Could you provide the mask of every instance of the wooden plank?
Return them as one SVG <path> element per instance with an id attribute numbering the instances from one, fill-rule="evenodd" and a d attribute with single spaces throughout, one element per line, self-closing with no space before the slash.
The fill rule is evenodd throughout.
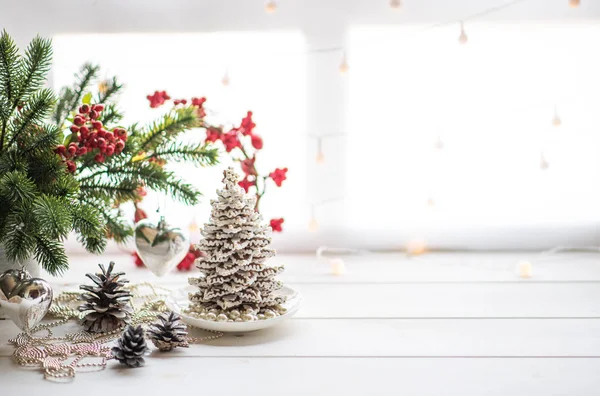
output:
<path id="1" fill-rule="evenodd" d="M 247 358 L 184 358 L 178 350 L 168 354 L 153 353 L 147 360 L 146 366 L 138 369 L 128 369 L 112 361 L 104 371 L 78 374 L 74 381 L 67 385 L 54 384 L 43 379 L 40 371 L 20 368 L 14 365 L 11 359 L 0 358 L 0 382 L 6 394 L 33 394 L 56 395 L 60 394 L 96 396 L 104 396 L 109 392 L 134 391 L 138 394 L 171 394 L 183 389 L 196 390 L 202 394 L 219 395 L 272 396 L 319 395 L 423 395 L 499 396 L 512 395 L 597 395 L 600 359 L 379 359 L 375 358 L 355 359 L 340 358 L 324 359 L 314 358 L 296 359 L 274 358 L 267 359 Z"/>
<path id="2" fill-rule="evenodd" d="M 304 298 L 303 305 L 297 316 L 307 318 L 528 318 L 587 318 L 600 317 L 600 305 L 595 302 L 600 300 L 600 284 L 559 283 L 555 284 L 541 283 L 487 283 L 389 284 L 299 284 L 291 283 L 287 284 L 299 291 Z M 168 288 L 175 290 L 185 286 L 181 284 L 169 284 Z M 65 290 L 75 290 L 72 286 L 67 286 Z"/>
<path id="3" fill-rule="evenodd" d="M 431 253 L 414 257 L 410 257 L 401 253 L 381 253 L 344 257 L 347 274 L 340 276 L 331 275 L 329 265 L 325 260 L 318 261 L 315 255 L 281 255 L 271 260 L 276 264 L 286 265 L 286 271 L 281 278 L 284 282 L 303 283 L 399 283 L 424 282 L 510 282 L 523 283 L 572 281 L 585 282 L 600 282 L 600 253 L 566 253 L 542 258 L 538 253 L 462 253 Z M 192 273 L 176 271 L 162 278 L 158 278 L 145 268 L 135 268 L 131 256 L 124 254 L 119 255 L 104 255 L 100 258 L 92 255 L 77 255 L 70 258 L 71 268 L 62 278 L 46 277 L 57 284 L 68 284 L 76 286 L 85 281 L 85 273 L 97 271 L 97 263 L 113 260 L 125 271 L 132 282 L 148 281 L 169 284 L 183 284 Z M 533 264 L 533 277 L 529 279 L 522 279 L 517 276 L 515 270 L 519 260 L 530 260 Z"/>
<path id="4" fill-rule="evenodd" d="M 478 283 L 454 284 L 311 284 L 289 284 L 298 290 L 304 297 L 303 306 L 297 315 L 301 317 L 330 318 L 529 318 L 541 317 L 573 318 L 600 317 L 600 290 L 600 284 L 583 284 L 571 283 L 549 284 L 510 284 L 505 283 L 483 284 Z"/>
<path id="5" fill-rule="evenodd" d="M 239 336 L 229 335 L 203 345 L 195 346 L 184 352 L 188 356 L 241 357 L 296 357 L 407 357 L 411 356 L 426 357 L 572 357 L 600 357 L 600 319 L 510 319 L 487 320 L 432 319 L 428 320 L 408 319 L 293 319 L 276 327 Z M 16 326 L 4 320 L 0 325 L 0 356 L 9 356 L 15 349 L 7 344 L 7 339 L 17 334 Z M 75 323 L 71 323 L 68 331 L 75 331 L 81 328 Z"/>

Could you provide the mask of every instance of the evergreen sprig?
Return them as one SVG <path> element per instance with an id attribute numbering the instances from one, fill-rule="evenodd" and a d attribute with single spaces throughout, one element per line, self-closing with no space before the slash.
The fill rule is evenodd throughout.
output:
<path id="1" fill-rule="evenodd" d="M 50 273 L 59 274 L 69 266 L 62 242 L 73 229 L 79 233 L 81 238 L 97 238 L 86 245 L 90 251 L 99 251 L 98 246 L 102 246 L 102 242 L 97 240 L 105 225 L 97 212 L 95 218 L 87 213 L 81 214 L 76 211 L 81 208 L 73 202 L 80 190 L 75 176 L 66 172 L 65 166 L 54 150 L 61 139 L 62 131 L 55 125 L 44 124 L 56 104 L 56 99 L 52 90 L 43 88 L 51 64 L 52 48 L 50 40 L 35 37 L 22 55 L 11 38 L 4 30 L 0 36 L 0 241 L 8 260 L 23 261 L 33 257 Z M 84 229 L 75 225 L 87 218 L 91 225 Z"/>

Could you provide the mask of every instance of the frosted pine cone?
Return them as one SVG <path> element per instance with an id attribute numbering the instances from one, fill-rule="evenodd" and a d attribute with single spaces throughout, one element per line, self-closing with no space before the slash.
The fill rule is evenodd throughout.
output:
<path id="1" fill-rule="evenodd" d="M 111 261 L 107 271 L 102 263 L 99 266 L 102 272 L 95 274 L 86 274 L 95 284 L 95 286 L 83 285 L 79 288 L 87 292 L 80 295 L 79 299 L 86 302 L 77 308 L 85 314 L 81 322 L 86 331 L 95 332 L 109 332 L 129 323 L 132 311 L 129 302 L 132 296 L 128 291 L 122 288 L 129 281 L 121 278 L 124 273 L 112 273 L 115 263 Z"/>
<path id="2" fill-rule="evenodd" d="M 160 321 L 150 325 L 148 330 L 149 336 L 155 346 L 161 351 L 170 351 L 177 347 L 188 347 L 186 325 L 181 321 L 179 316 L 172 312 L 166 312 L 161 314 L 157 317 Z"/>
<path id="3" fill-rule="evenodd" d="M 144 338 L 144 331 L 142 327 L 138 325 L 137 327 L 128 326 L 122 336 L 117 342 L 117 346 L 113 347 L 112 351 L 114 358 L 122 364 L 124 364 L 130 367 L 139 367 L 144 366 L 145 362 L 143 357 L 148 350 L 146 342 Z"/>

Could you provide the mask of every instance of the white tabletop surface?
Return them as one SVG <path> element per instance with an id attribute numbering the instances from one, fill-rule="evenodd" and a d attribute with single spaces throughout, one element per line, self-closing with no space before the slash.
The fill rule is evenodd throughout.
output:
<path id="1" fill-rule="evenodd" d="M 599 395 L 600 388 L 600 253 L 566 253 L 543 258 L 531 253 L 434 253 L 413 257 L 391 253 L 345 257 L 346 275 L 332 276 L 328 263 L 309 255 L 279 256 L 272 261 L 287 266 L 282 280 L 304 295 L 303 307 L 294 318 L 277 327 L 243 335 L 229 335 L 217 340 L 168 353 L 151 352 L 144 368 L 128 369 L 111 360 L 104 371 L 78 374 L 70 384 L 57 384 L 44 380 L 40 370 L 22 368 L 14 364 L 11 355 L 14 349 L 6 340 L 19 332 L 10 320 L 0 321 L 0 395 L 88 395 L 135 394 L 262 395 L 503 395 Z M 62 278 L 53 278 L 52 283 L 58 289 L 73 289 L 86 281 L 85 272 L 96 272 L 96 262 L 115 260 L 132 283 L 148 280 L 170 288 L 184 287 L 189 273 L 176 272 L 158 280 L 147 270 L 134 267 L 129 256 L 106 256 L 74 256 L 71 260 L 72 269 Z M 533 278 L 521 280 L 514 270 L 520 260 L 531 260 L 533 267 Z"/>

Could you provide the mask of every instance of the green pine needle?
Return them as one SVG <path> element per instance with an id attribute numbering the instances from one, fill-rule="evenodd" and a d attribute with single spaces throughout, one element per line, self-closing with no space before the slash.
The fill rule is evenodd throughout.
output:
<path id="1" fill-rule="evenodd" d="M 69 207 L 69 202 L 63 198 L 45 195 L 41 195 L 34 200 L 32 207 L 32 211 L 39 226 L 39 229 L 42 234 L 50 236 L 52 239 L 61 240 L 65 238 L 72 229 L 72 224 L 71 211 Z"/>

